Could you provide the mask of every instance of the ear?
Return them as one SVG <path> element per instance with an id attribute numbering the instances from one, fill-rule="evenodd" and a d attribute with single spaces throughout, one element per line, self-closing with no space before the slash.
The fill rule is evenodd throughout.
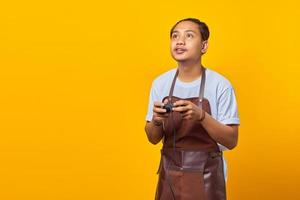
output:
<path id="1" fill-rule="evenodd" d="M 206 40 L 202 42 L 202 46 L 201 51 L 202 54 L 205 54 L 208 48 L 208 40 Z"/>

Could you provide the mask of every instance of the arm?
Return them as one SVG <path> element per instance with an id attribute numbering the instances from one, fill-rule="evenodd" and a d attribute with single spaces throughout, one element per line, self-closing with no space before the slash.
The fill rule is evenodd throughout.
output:
<path id="1" fill-rule="evenodd" d="M 229 149 L 234 149 L 232 148 L 236 147 L 238 140 L 238 125 L 225 125 L 219 122 L 212 117 L 207 113 L 204 111 L 202 112 L 205 112 L 205 116 L 204 120 L 201 121 L 202 125 L 206 130 L 211 137 L 217 142 L 221 144 Z"/>
<path id="2" fill-rule="evenodd" d="M 166 109 L 162 109 L 162 106 L 168 102 L 168 101 L 169 100 L 165 99 L 164 103 L 158 102 L 154 102 L 153 109 L 153 114 L 152 121 L 149 122 L 149 121 L 146 122 L 145 131 L 147 135 L 149 141 L 153 144 L 157 144 L 163 137 L 163 127 L 164 119 L 166 119 L 169 115 L 170 114 L 166 113 Z"/>
<path id="3" fill-rule="evenodd" d="M 145 127 L 145 131 L 147 135 L 149 142 L 151 142 L 153 144 L 157 144 L 163 137 L 163 130 L 162 125 L 155 125 L 153 121 L 149 122 L 150 121 L 147 121 Z"/>
<path id="4" fill-rule="evenodd" d="M 215 141 L 221 144 L 229 149 L 233 149 L 237 144 L 238 136 L 238 125 L 225 125 L 216 120 L 203 110 L 196 105 L 189 101 L 185 100 L 180 100 L 176 102 L 175 101 L 174 106 L 179 106 L 173 108 L 173 111 L 179 112 L 181 113 L 184 120 L 194 120 L 198 122 L 199 123 L 201 123 L 208 133 Z"/>

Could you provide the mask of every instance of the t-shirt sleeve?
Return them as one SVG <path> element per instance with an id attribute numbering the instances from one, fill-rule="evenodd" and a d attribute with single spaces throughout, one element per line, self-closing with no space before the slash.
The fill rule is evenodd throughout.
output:
<path id="1" fill-rule="evenodd" d="M 234 88 L 232 87 L 227 87 L 229 88 L 225 89 L 219 97 L 218 100 L 218 113 L 217 117 L 218 121 L 224 124 L 240 124 L 240 120 L 239 118 L 237 104 Z"/>
<path id="2" fill-rule="evenodd" d="M 153 111 L 154 101 L 159 101 L 159 97 L 156 89 L 154 85 L 154 83 L 152 83 L 152 84 L 149 96 L 148 106 L 148 110 L 146 115 L 146 119 L 147 121 L 151 121 L 153 116 Z"/>

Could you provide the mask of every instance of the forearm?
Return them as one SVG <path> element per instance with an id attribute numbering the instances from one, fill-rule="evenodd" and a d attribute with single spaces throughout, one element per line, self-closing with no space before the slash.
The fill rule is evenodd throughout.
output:
<path id="1" fill-rule="evenodd" d="M 205 117 L 203 121 L 201 122 L 203 126 L 211 137 L 217 142 L 220 144 L 221 144 L 229 149 L 233 149 L 237 144 L 238 136 L 238 126 L 233 126 L 225 125 L 219 122 L 212 117 L 207 113 L 205 113 Z"/>
<path id="2" fill-rule="evenodd" d="M 163 125 L 158 126 L 156 125 L 152 122 L 147 122 L 145 127 L 145 131 L 147 135 L 149 141 L 153 144 L 157 144 L 163 137 Z"/>

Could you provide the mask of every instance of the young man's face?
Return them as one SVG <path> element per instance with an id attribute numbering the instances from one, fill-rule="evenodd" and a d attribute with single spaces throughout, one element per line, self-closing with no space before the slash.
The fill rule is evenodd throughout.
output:
<path id="1" fill-rule="evenodd" d="M 189 21 L 184 21 L 177 24 L 172 33 L 171 38 L 170 48 L 172 56 L 177 62 L 191 61 L 195 61 L 195 62 L 199 61 L 200 58 L 203 53 L 205 53 L 207 46 L 207 41 L 202 41 L 200 32 L 197 24 L 193 22 Z"/>

